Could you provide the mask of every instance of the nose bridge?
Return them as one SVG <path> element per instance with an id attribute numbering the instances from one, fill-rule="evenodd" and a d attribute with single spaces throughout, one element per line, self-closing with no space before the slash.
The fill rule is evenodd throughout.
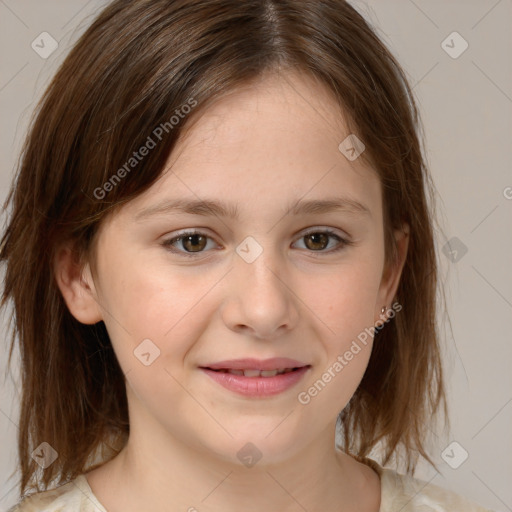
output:
<path id="1" fill-rule="evenodd" d="M 238 256 L 236 265 L 241 273 L 241 279 L 252 285 L 257 292 L 262 285 L 265 289 L 269 287 L 280 289 L 283 285 L 277 276 L 278 272 L 284 275 L 284 270 L 282 266 L 282 259 L 278 253 L 278 249 L 272 243 L 272 236 L 254 235 L 256 236 L 248 236 L 237 246 L 236 251 Z M 271 290 L 266 290 L 267 293 Z"/>
<path id="2" fill-rule="evenodd" d="M 262 337 L 267 336 L 284 325 L 289 326 L 296 320 L 297 316 L 294 312 L 293 295 L 285 284 L 287 275 L 284 258 L 279 253 L 279 249 L 272 245 L 272 236 L 247 236 L 236 248 L 237 255 L 234 260 L 234 271 L 231 276 L 233 283 L 229 288 L 231 307 L 227 308 L 228 314 L 224 320 L 233 327 L 243 325 L 249 328 Z"/>

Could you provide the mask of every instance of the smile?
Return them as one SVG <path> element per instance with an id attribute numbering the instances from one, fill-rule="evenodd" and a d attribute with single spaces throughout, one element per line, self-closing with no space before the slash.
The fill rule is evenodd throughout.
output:
<path id="1" fill-rule="evenodd" d="M 242 370 L 238 369 L 223 369 L 213 370 L 215 371 L 248 377 L 272 377 L 297 370 L 299 368 L 284 368 L 286 369 L 266 370 L 260 370 L 246 369 Z"/>
<path id="2" fill-rule="evenodd" d="M 310 365 L 301 367 L 267 370 L 247 369 L 249 370 L 237 369 L 214 369 L 202 367 L 200 370 L 221 387 L 239 395 L 252 398 L 264 398 L 280 394 L 290 390 L 299 383 L 310 369 Z"/>

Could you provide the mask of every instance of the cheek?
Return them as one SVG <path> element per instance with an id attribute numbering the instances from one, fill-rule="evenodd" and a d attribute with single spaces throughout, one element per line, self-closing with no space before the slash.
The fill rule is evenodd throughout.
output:
<path id="1" fill-rule="evenodd" d="M 167 359 L 166 368 L 170 365 L 169 360 L 182 360 L 189 348 L 190 340 L 196 340 L 209 318 L 204 310 L 206 302 L 203 297 L 218 279 L 205 274 L 200 276 L 179 268 L 162 267 L 162 265 L 144 265 L 136 258 L 125 258 L 112 266 L 104 286 L 105 322 L 117 356 L 124 371 L 140 364 L 136 357 L 138 349 L 156 353 L 155 363 L 161 364 Z"/>
<path id="2" fill-rule="evenodd" d="M 330 410 L 335 403 L 336 410 L 341 410 L 347 403 L 355 391 L 366 369 L 371 353 L 373 343 L 374 309 L 380 281 L 380 270 L 377 262 L 371 254 L 366 258 L 360 258 L 339 268 L 337 273 L 319 281 L 308 301 L 316 315 L 321 321 L 321 332 L 317 334 L 323 342 L 324 355 L 315 378 L 320 380 L 319 387 L 325 385 L 326 389 L 316 404 Z"/>
<path id="3" fill-rule="evenodd" d="M 126 260 L 119 264 L 111 274 L 108 301 L 112 314 L 105 323 L 117 358 L 126 377 L 130 393 L 137 397 L 137 406 L 144 403 L 151 411 L 152 415 L 168 422 L 167 414 L 162 409 L 162 404 L 172 403 L 174 413 L 179 413 L 189 397 L 181 386 L 185 381 L 183 363 L 195 340 L 199 339 L 209 320 L 205 310 L 205 294 L 217 281 L 207 276 L 199 277 L 179 270 L 159 267 L 155 265 L 141 268 L 138 262 Z"/>
<path id="4" fill-rule="evenodd" d="M 300 403 L 314 403 L 315 410 L 324 415 L 338 414 L 347 404 L 356 390 L 367 367 L 373 344 L 373 332 L 370 328 L 374 325 L 374 306 L 379 283 L 378 274 L 372 267 L 360 263 L 344 267 L 337 275 L 321 281 L 308 301 L 316 315 L 321 321 L 316 324 L 320 326 L 317 335 L 322 344 L 322 356 L 317 369 L 310 382 L 308 388 L 303 388 Z"/>
<path id="5" fill-rule="evenodd" d="M 351 262 L 339 267 L 336 272 L 315 280 L 315 286 L 310 286 L 309 298 L 305 290 L 303 296 L 308 297 L 307 302 L 318 318 L 324 322 L 332 335 L 341 340 L 347 340 L 347 338 L 358 334 L 361 329 L 374 325 L 374 311 L 380 280 L 379 270 L 376 266 L 376 262 L 362 259 L 358 261 Z"/>

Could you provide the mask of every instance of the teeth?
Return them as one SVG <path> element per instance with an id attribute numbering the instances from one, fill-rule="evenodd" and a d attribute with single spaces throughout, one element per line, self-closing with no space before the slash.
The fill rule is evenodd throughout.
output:
<path id="1" fill-rule="evenodd" d="M 243 373 L 245 377 L 259 377 L 260 375 L 260 371 L 258 370 L 243 370 Z"/>
<path id="2" fill-rule="evenodd" d="M 231 369 L 227 370 L 223 369 L 217 371 L 225 373 L 229 373 L 235 375 L 243 376 L 248 377 L 274 377 L 274 376 L 286 373 L 293 371 L 293 368 L 285 368 L 287 369 L 265 370 L 239 370 Z"/>
<path id="3" fill-rule="evenodd" d="M 262 377 L 272 377 L 276 376 L 279 372 L 279 370 L 269 370 L 265 371 L 257 372 L 260 373 Z"/>
<path id="4" fill-rule="evenodd" d="M 244 374 L 244 370 L 222 370 L 225 371 L 227 373 L 231 373 L 235 375 L 243 376 Z"/>

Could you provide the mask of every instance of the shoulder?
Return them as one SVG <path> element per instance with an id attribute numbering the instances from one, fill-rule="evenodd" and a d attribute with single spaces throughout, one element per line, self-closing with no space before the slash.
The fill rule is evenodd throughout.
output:
<path id="1" fill-rule="evenodd" d="M 397 510 L 405 512 L 493 512 L 453 492 L 431 483 L 415 478 L 410 475 L 402 475 L 388 468 L 383 468 L 371 459 L 366 459 L 370 466 L 378 472 L 381 480 L 381 503 L 380 512 L 391 512 Z"/>
<path id="2" fill-rule="evenodd" d="M 71 481 L 54 489 L 34 493 L 25 497 L 16 505 L 7 511 L 10 512 L 106 512 L 93 494 L 84 475 L 81 475 Z"/>

